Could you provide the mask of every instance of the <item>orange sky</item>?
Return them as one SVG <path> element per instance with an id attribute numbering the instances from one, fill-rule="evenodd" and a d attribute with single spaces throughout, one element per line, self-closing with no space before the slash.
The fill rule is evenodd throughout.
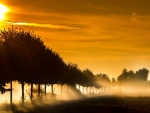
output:
<path id="1" fill-rule="evenodd" d="M 0 21 L 1 28 L 8 28 L 13 24 L 26 30 L 30 30 L 41 36 L 47 46 L 51 47 L 55 51 L 56 51 L 61 55 L 65 62 L 70 61 L 77 64 L 81 69 L 88 68 L 92 70 L 94 74 L 99 73 L 103 73 L 107 74 L 111 77 L 116 77 L 121 74 L 121 73 L 124 68 L 135 71 L 141 68 L 146 68 L 150 70 L 150 0 L 126 0 L 122 1 L 118 0 L 35 0 L 37 1 L 29 0 L 1 0 L 1 3 L 6 5 L 10 10 L 6 15 L 6 19 Z"/>

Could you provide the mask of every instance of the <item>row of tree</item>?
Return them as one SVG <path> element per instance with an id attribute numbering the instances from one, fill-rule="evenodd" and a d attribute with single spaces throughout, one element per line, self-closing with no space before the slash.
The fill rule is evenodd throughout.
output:
<path id="1" fill-rule="evenodd" d="M 77 65 L 70 62 L 66 64 L 57 52 L 55 52 L 44 44 L 40 37 L 29 31 L 29 32 L 23 31 L 25 30 L 14 28 L 12 25 L 12 28 L 1 30 L 0 37 L 0 83 L 1 87 L 0 89 L 2 93 L 9 90 L 4 90 L 4 85 L 5 87 L 6 83 L 10 83 L 10 92 L 11 90 L 10 102 L 12 105 L 12 81 L 17 81 L 21 84 L 22 88 L 22 102 L 24 106 L 24 86 L 26 83 L 31 85 L 31 87 L 30 98 L 32 102 L 33 94 L 33 84 L 38 84 L 38 95 L 40 98 L 40 86 L 41 84 L 45 84 L 45 95 L 46 93 L 46 85 L 51 85 L 52 93 L 53 95 L 53 85 L 58 83 L 62 85 L 64 84 L 68 84 L 73 86 L 76 84 L 78 84 L 86 86 L 92 86 L 96 85 L 95 82 L 95 78 L 93 74 L 89 74 L 90 70 L 87 69 L 82 72 L 78 67 Z M 83 73 L 88 73 L 86 74 Z"/>
<path id="2" fill-rule="evenodd" d="M 72 62 L 66 63 L 65 63 L 58 53 L 53 51 L 53 50 L 45 45 L 40 36 L 38 36 L 32 32 L 27 32 L 21 29 L 17 29 L 12 26 L 12 28 L 1 30 L 0 35 L 0 89 L 3 94 L 6 91 L 10 91 L 10 102 L 12 105 L 12 81 L 17 81 L 21 84 L 22 88 L 22 102 L 24 106 L 24 85 L 27 84 L 31 85 L 31 87 L 30 98 L 32 102 L 33 96 L 33 84 L 37 84 L 38 86 L 38 95 L 40 98 L 40 84 L 45 85 L 45 97 L 46 95 L 46 87 L 47 85 L 51 85 L 52 93 L 53 95 L 53 85 L 56 84 L 60 84 L 62 87 L 65 83 L 73 87 L 77 84 L 80 86 L 80 85 L 84 87 L 97 87 L 95 88 L 108 87 L 115 86 L 116 84 L 120 85 L 124 85 L 124 83 L 128 83 L 139 80 L 147 83 L 148 71 L 146 68 L 140 70 L 135 73 L 132 71 L 123 70 L 122 74 L 115 80 L 114 77 L 111 81 L 107 74 L 100 74 L 94 75 L 90 69 L 86 69 L 82 71 L 82 70 L 78 68 L 77 64 L 71 63 Z M 10 83 L 10 89 L 5 89 L 4 86 L 8 83 Z"/>

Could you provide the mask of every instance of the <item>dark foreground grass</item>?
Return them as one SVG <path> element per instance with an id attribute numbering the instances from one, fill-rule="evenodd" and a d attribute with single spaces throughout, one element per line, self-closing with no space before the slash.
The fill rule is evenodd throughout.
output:
<path id="1" fill-rule="evenodd" d="M 150 113 L 150 97 L 127 97 L 109 96 L 100 96 L 102 97 L 88 98 L 83 100 L 65 101 L 57 101 L 53 102 L 56 104 L 45 104 L 47 103 L 36 104 L 33 106 L 27 106 L 27 105 L 23 108 L 18 108 L 14 113 L 52 113 Z"/>

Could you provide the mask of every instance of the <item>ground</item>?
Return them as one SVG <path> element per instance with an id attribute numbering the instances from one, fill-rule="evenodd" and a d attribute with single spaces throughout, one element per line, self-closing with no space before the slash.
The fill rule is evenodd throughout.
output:
<path id="1" fill-rule="evenodd" d="M 31 106 L 31 105 L 26 104 L 24 108 L 20 107 L 17 107 L 14 111 L 14 113 L 52 113 L 120 113 L 149 113 L 150 111 L 150 106 L 149 108 L 150 102 L 150 97 L 135 97 L 117 96 L 101 96 L 93 98 L 88 98 L 81 100 L 63 101 L 58 101 L 56 100 L 50 103 L 48 102 L 42 102 Z"/>

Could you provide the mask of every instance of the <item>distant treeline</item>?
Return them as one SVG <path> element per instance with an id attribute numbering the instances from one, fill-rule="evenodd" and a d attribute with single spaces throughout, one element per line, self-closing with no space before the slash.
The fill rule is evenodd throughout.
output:
<path id="1" fill-rule="evenodd" d="M 139 82 L 147 83 L 148 73 L 149 72 L 146 68 L 141 69 L 135 73 L 132 71 L 123 70 L 122 74 L 115 80 L 114 78 L 110 79 L 108 75 L 104 74 L 96 74 L 95 76 L 89 68 L 82 70 L 75 64 L 70 62 L 69 63 L 65 63 L 58 53 L 54 51 L 49 47 L 45 45 L 40 36 L 38 36 L 32 32 L 27 32 L 21 29 L 17 29 L 12 26 L 12 28 L 6 29 L 1 30 L 0 37 L 0 89 L 2 93 L 5 93 L 5 91 L 10 91 L 12 95 L 12 81 L 17 81 L 21 84 L 22 88 L 22 102 L 24 105 L 24 85 L 26 84 L 30 84 L 31 86 L 30 98 L 32 102 L 33 94 L 33 84 L 38 84 L 38 95 L 40 98 L 40 84 L 45 85 L 45 96 L 46 94 L 46 85 L 51 85 L 52 92 L 53 94 L 53 85 L 55 84 L 59 84 L 62 86 L 63 84 L 67 84 L 74 87 L 76 83 L 77 84 L 86 87 L 94 87 L 98 88 L 105 87 L 113 87 L 117 84 L 121 86 L 125 86 L 125 83 L 131 84 L 134 80 L 134 82 Z M 4 88 L 7 83 L 10 83 L 10 89 L 6 89 Z M 12 105 L 12 96 L 10 96 L 10 101 Z"/>
<path id="2" fill-rule="evenodd" d="M 134 88 L 138 88 L 136 87 L 141 88 L 147 88 L 149 87 L 148 83 L 149 85 L 148 76 L 149 70 L 148 70 L 145 68 L 141 69 L 140 69 L 134 73 L 131 69 L 131 71 L 127 71 L 127 69 L 124 69 L 121 75 L 120 76 L 119 75 L 117 79 L 118 85 L 126 87 Z"/>

